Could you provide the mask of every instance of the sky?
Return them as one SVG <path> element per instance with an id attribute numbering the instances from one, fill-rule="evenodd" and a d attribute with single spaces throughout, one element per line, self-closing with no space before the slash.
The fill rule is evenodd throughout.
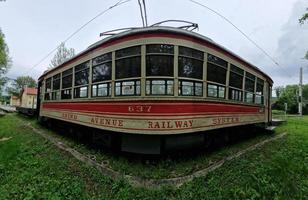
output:
<path id="1" fill-rule="evenodd" d="M 308 84 L 308 60 L 302 59 L 308 49 L 308 23 L 301 25 L 297 22 L 308 7 L 308 0 L 227 0 L 197 0 L 201 3 L 217 11 L 226 17 L 260 46 L 278 62 L 280 66 L 276 65 L 233 27 L 225 21 L 208 10 L 187 0 L 146 0 L 148 19 L 149 24 L 169 19 L 179 19 L 199 23 L 199 28 L 196 32 L 212 39 L 217 43 L 225 47 L 259 68 L 274 79 L 274 87 L 289 84 L 297 84 L 299 80 L 299 68 L 303 67 L 304 75 L 303 82 Z M 33 66 L 55 48 L 72 33 L 96 15 L 119 1 L 117 0 L 52 0 L 29 0 L 25 1 L 11 0 L 0 0 L 0 27 L 5 36 L 13 63 L 7 77 L 14 78 L 23 75 L 29 75 L 37 79 L 48 67 L 53 55 L 51 55 L 34 69 Z M 67 47 L 74 48 L 76 53 L 80 52 L 95 42 L 100 40 L 99 33 L 106 31 L 121 28 L 142 26 L 139 8 L 137 0 L 133 0 L 112 9 L 89 24 L 66 43 Z"/>

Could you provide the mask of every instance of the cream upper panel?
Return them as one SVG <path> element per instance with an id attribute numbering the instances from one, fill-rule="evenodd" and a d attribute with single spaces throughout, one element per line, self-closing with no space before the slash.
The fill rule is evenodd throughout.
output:
<path id="1" fill-rule="evenodd" d="M 101 47 L 94 50 L 82 56 L 71 63 L 52 72 L 43 78 L 46 79 L 66 70 L 92 59 L 103 54 L 107 53 L 128 47 L 140 45 L 153 44 L 171 44 L 177 46 L 184 46 L 199 50 L 204 52 L 209 53 L 221 58 L 230 63 L 258 77 L 265 81 L 267 80 L 262 74 L 255 71 L 250 68 L 245 66 L 233 59 L 220 52 L 213 49 L 197 43 L 191 41 L 180 39 L 169 38 L 163 37 L 153 37 L 151 38 L 135 39 L 123 42 L 106 47 Z"/>

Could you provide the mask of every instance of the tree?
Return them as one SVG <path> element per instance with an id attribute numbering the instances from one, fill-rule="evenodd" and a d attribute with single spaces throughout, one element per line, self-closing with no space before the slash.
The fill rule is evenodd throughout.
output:
<path id="1" fill-rule="evenodd" d="M 65 47 L 65 43 L 61 43 L 59 47 L 58 48 L 56 53 L 51 61 L 50 66 L 49 64 L 49 69 L 53 68 L 63 63 L 67 60 L 71 58 L 75 55 L 75 52 L 73 48 L 67 48 Z"/>
<path id="2" fill-rule="evenodd" d="M 7 73 L 8 70 L 11 63 L 11 60 L 9 56 L 9 50 L 7 45 L 5 41 L 5 37 L 0 28 L 0 97 L 1 95 L 2 87 L 3 87 L 7 80 L 7 78 L 3 76 L 3 75 Z"/>
<path id="3" fill-rule="evenodd" d="M 276 95 L 277 98 L 279 98 L 282 93 L 284 89 L 284 87 L 282 86 L 278 86 L 274 88 Z"/>
<path id="4" fill-rule="evenodd" d="M 302 24 L 306 23 L 304 22 L 308 20 L 308 12 L 304 14 L 303 15 L 299 20 L 299 23 Z M 304 58 L 308 60 L 308 51 L 307 51 Z M 305 9 L 308 11 L 308 8 Z"/>
<path id="5" fill-rule="evenodd" d="M 302 24 L 304 24 L 305 21 L 308 20 L 308 12 L 304 14 L 303 15 L 299 20 L 299 23 Z M 308 8 L 305 9 L 308 11 Z"/>
<path id="6" fill-rule="evenodd" d="M 278 99 L 275 103 L 273 109 L 284 110 L 284 104 L 287 103 L 288 105 L 288 113 L 294 114 L 298 112 L 298 101 L 297 97 L 298 85 L 287 85 L 282 91 L 279 98 Z"/>
<path id="7" fill-rule="evenodd" d="M 36 80 L 29 76 L 19 76 L 21 77 L 17 77 L 16 81 L 15 79 L 14 81 L 12 85 L 13 85 L 12 87 L 8 87 L 8 93 L 15 96 L 19 95 L 20 92 L 25 86 L 30 87 L 37 87 L 37 85 Z"/>

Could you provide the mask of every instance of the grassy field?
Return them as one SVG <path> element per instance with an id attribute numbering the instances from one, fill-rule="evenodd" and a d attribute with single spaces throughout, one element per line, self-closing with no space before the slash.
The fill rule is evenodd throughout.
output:
<path id="1" fill-rule="evenodd" d="M 36 134 L 23 124 L 31 122 L 34 126 L 39 127 L 34 120 L 26 119 L 14 114 L 10 114 L 0 118 L 0 139 L 6 137 L 11 139 L 0 142 L 0 199 L 308 199 L 308 117 L 298 118 L 289 118 L 287 123 L 277 129 L 276 134 L 288 131 L 288 136 L 268 144 L 257 150 L 249 153 L 238 159 L 228 162 L 220 168 L 204 177 L 197 178 L 177 189 L 169 187 L 158 189 L 133 188 L 125 179 L 115 181 L 103 176 L 95 169 L 87 166 L 65 153 L 57 149 L 53 145 Z M 220 159 L 256 142 L 271 136 L 262 134 L 243 142 L 231 145 L 213 152 L 203 152 L 195 156 L 177 159 L 167 158 L 153 162 L 136 159 L 131 160 L 125 157 L 104 152 L 98 152 L 67 138 L 48 131 L 48 133 L 63 139 L 67 143 L 82 152 L 96 155 L 98 159 L 107 160 L 112 168 L 125 174 L 130 174 L 153 178 L 171 177 L 188 174 L 207 165 L 207 164 Z"/>

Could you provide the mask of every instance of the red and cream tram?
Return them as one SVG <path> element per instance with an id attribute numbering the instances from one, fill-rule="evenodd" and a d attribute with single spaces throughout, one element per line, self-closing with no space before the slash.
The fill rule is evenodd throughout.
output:
<path id="1" fill-rule="evenodd" d="M 204 142 L 203 132 L 211 129 L 252 124 L 268 124 L 271 120 L 270 95 L 273 82 L 270 77 L 256 67 L 210 39 L 194 32 L 172 27 L 158 27 L 154 26 L 125 31 L 101 40 L 61 65 L 46 72 L 39 78 L 40 96 L 38 109 L 40 119 L 46 120 L 50 118 L 104 130 L 111 135 L 121 135 L 121 147 L 122 151 L 157 153 L 161 152 L 161 142 L 166 146 L 174 146 L 181 142 L 193 144 Z"/>

